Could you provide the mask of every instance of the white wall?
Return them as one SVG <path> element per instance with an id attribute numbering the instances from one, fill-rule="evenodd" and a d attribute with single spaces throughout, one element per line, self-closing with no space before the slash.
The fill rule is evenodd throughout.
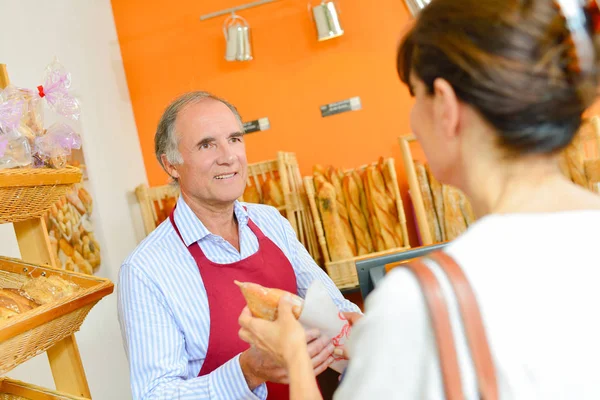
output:
<path id="1" fill-rule="evenodd" d="M 142 237 L 142 224 L 132 191 L 138 184 L 147 182 L 127 87 L 110 4 L 110 0 L 0 0 L 0 15 L 2 19 L 2 34 L 0 38 L 0 63 L 7 63 L 11 81 L 20 86 L 34 88 L 40 84 L 45 66 L 56 56 L 72 73 L 74 93 L 81 99 L 82 109 L 80 127 L 90 179 L 87 183 L 95 201 L 94 220 L 97 236 L 102 246 L 103 262 L 98 274 L 116 283 L 120 264 Z M 98 399 L 130 399 L 130 392 L 127 363 L 121 339 L 116 310 L 116 293 L 100 302 L 91 312 L 76 336 L 93 398 Z M 11 377 L 48 387 L 54 387 L 46 355 L 40 355 L 6 374 Z M 11 225 L 1 225 L 0 230 L 0 255 L 19 256 Z"/>

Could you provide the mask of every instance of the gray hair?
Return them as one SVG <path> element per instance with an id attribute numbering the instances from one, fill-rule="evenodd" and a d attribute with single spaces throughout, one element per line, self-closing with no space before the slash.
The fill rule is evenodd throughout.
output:
<path id="1" fill-rule="evenodd" d="M 169 174 L 160 156 L 164 154 L 169 162 L 174 165 L 178 165 L 183 163 L 182 157 L 178 149 L 178 138 L 175 131 L 175 126 L 176 120 L 180 112 L 188 106 L 199 102 L 206 99 L 210 99 L 221 102 L 231 110 L 240 124 L 240 128 L 243 129 L 242 119 L 235 106 L 225 100 L 205 91 L 192 91 L 184 94 L 172 101 L 165 110 L 159 122 L 155 136 L 155 154 L 162 168 Z M 170 177 L 176 181 L 176 178 Z"/>

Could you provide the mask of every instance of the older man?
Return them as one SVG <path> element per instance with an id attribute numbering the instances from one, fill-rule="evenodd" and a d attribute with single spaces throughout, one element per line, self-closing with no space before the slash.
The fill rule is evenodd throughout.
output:
<path id="1" fill-rule="evenodd" d="M 159 123 L 155 138 L 156 156 L 165 170 L 180 186 L 181 194 L 174 212 L 134 250 L 120 269 L 119 314 L 129 359 L 134 399 L 288 399 L 286 371 L 272 359 L 241 341 L 238 336 L 238 316 L 246 303 L 233 281 L 248 281 L 279 288 L 304 296 L 312 281 L 319 280 L 325 284 L 332 298 L 342 311 L 359 311 L 355 305 L 345 300 L 328 276 L 317 266 L 300 242 L 288 221 L 273 207 L 255 204 L 242 204 L 236 200 L 243 194 L 247 179 L 247 163 L 241 118 L 233 105 L 206 92 L 191 92 L 180 97 L 167 107 Z M 308 348 L 316 376 L 332 363 L 332 345 L 316 331 L 307 333 Z"/>

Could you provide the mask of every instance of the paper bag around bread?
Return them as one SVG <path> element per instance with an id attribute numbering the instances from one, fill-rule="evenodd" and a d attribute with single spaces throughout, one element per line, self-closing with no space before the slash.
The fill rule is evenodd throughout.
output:
<path id="1" fill-rule="evenodd" d="M 273 288 L 268 288 L 255 283 L 247 282 L 240 282 L 236 280 L 234 283 L 240 287 L 242 293 L 253 316 L 262 319 L 273 321 L 277 319 L 278 307 L 281 298 L 286 294 L 290 295 L 293 306 L 292 311 L 297 320 L 299 318 L 303 308 L 304 300 L 296 295 L 284 290 Z"/>

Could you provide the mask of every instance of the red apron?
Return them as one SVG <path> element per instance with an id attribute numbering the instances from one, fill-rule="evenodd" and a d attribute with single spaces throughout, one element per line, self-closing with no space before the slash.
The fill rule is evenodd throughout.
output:
<path id="1" fill-rule="evenodd" d="M 252 282 L 268 287 L 273 287 L 285 290 L 297 294 L 297 286 L 295 274 L 291 264 L 283 252 L 249 219 L 247 224 L 258 239 L 259 248 L 256 253 L 238 262 L 227 264 L 215 264 L 207 258 L 197 242 L 191 244 L 188 249 L 196 262 L 207 293 L 210 316 L 210 329 L 207 353 L 204 362 L 200 371 L 199 376 L 207 375 L 240 353 L 248 349 L 249 345 L 240 339 L 238 335 L 239 327 L 238 318 L 246 302 L 238 287 L 234 284 L 234 280 Z M 289 385 L 267 382 L 268 400 L 289 400 Z M 174 211 L 170 215 L 170 221 L 182 241 L 183 239 L 175 222 Z"/>

